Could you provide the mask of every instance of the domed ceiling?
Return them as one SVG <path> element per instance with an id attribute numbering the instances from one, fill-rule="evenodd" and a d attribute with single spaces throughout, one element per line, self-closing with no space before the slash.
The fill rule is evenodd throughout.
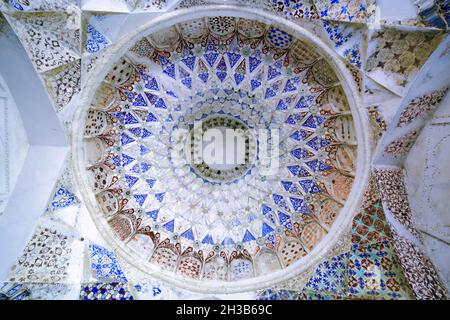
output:
<path id="1" fill-rule="evenodd" d="M 230 16 L 202 18 L 179 23 L 128 44 L 129 50 L 116 61 L 96 90 L 86 115 L 82 147 L 84 154 L 87 184 L 95 194 L 94 219 L 111 238 L 137 263 L 195 280 L 204 279 L 231 282 L 270 274 L 304 259 L 311 253 L 333 228 L 352 188 L 356 171 L 357 141 L 350 107 L 342 86 L 332 67 L 313 44 L 297 37 L 286 27 Z M 243 158 L 222 164 L 211 163 L 200 157 L 207 146 L 197 142 L 211 128 L 223 133 L 229 129 L 238 130 L 237 140 L 243 142 L 233 154 L 242 152 Z M 230 152 L 228 139 L 220 152 Z"/>

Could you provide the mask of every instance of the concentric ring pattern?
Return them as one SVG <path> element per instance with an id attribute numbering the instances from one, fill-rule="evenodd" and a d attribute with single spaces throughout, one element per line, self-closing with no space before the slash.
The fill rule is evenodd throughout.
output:
<path id="1" fill-rule="evenodd" d="M 357 146 L 354 125 L 347 99 L 337 77 L 327 61 L 316 50 L 313 45 L 296 38 L 282 27 L 234 17 L 211 17 L 181 23 L 141 39 L 117 61 L 98 88 L 85 120 L 84 147 L 86 166 L 97 202 L 114 235 L 136 257 L 169 271 L 192 279 L 232 281 L 254 277 L 287 267 L 310 253 L 329 231 L 344 205 L 353 183 L 356 168 Z M 174 161 L 185 152 L 182 141 L 190 135 L 173 136 L 178 129 L 190 130 L 196 120 L 229 117 L 231 124 L 242 123 L 251 130 L 276 133 L 278 138 L 269 139 L 267 145 L 273 149 L 279 147 L 278 165 L 272 173 L 265 170 L 267 159 L 257 153 L 253 164 L 241 167 L 242 172 L 231 176 L 205 170 L 200 173 L 191 164 Z M 216 174 L 212 179 L 204 179 L 203 174 Z"/>

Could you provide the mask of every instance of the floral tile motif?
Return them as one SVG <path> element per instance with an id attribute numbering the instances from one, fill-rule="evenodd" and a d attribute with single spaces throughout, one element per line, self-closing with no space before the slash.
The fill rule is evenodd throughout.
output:
<path id="1" fill-rule="evenodd" d="M 414 130 L 410 132 L 409 132 L 403 136 L 391 142 L 386 146 L 384 150 L 384 154 L 395 158 L 400 158 L 407 155 L 417 138 L 418 134 L 418 132 Z"/>
<path id="2" fill-rule="evenodd" d="M 431 263 L 415 246 L 396 234 L 393 244 L 400 256 L 398 260 L 390 241 L 390 231 L 385 219 L 380 196 L 371 194 L 353 222 L 352 235 L 353 251 L 321 263 L 303 291 L 279 290 L 266 289 L 258 294 L 260 300 L 282 300 L 313 299 L 326 300 L 347 298 L 362 298 L 367 297 L 396 299 L 411 298 L 410 291 L 399 265 L 399 260 L 416 296 L 421 299 L 445 298 L 445 292 L 432 268 Z M 12 272 L 10 287 L 0 287 L 0 299 L 24 299 L 33 295 L 32 287 L 41 285 L 40 281 L 54 282 L 66 279 L 71 252 L 70 237 L 50 228 L 40 227 Z M 37 69 L 42 72 L 51 96 L 60 110 L 71 101 L 72 97 L 80 91 L 80 63 L 78 49 L 63 38 L 58 38 L 54 30 L 26 28 L 20 24 L 21 31 L 27 31 L 29 39 L 21 35 L 25 44 L 42 46 L 43 36 L 31 36 L 32 32 L 51 32 L 57 48 L 56 60 L 46 56 L 42 62 L 36 55 L 31 56 Z M 352 31 L 355 25 L 332 21 L 354 22 L 367 16 L 367 9 L 361 5 L 357 11 L 354 3 L 362 4 L 367 1 L 317 0 L 316 5 L 325 9 L 321 11 L 323 25 L 333 46 L 353 67 L 362 68 L 362 56 L 359 38 Z M 109 281 L 83 285 L 79 299 L 91 300 L 134 299 L 124 273 L 113 253 L 105 248 L 93 244 L 89 246 L 91 269 L 98 281 Z M 411 32 L 402 32 L 406 35 L 392 42 L 387 41 L 382 46 L 389 52 L 377 53 L 376 58 L 390 54 L 389 50 L 399 42 L 407 42 L 410 46 L 394 53 L 391 60 L 412 62 L 412 66 L 385 66 L 392 61 L 378 64 L 368 72 L 372 73 L 378 68 L 384 72 L 401 74 L 407 80 L 425 61 L 426 52 L 432 52 L 432 45 L 438 36 L 417 40 L 405 40 Z M 383 185 L 383 200 L 399 221 L 415 232 L 409 217 L 409 209 L 404 188 L 391 181 L 392 176 L 379 178 L 379 183 Z M 397 126 L 402 127 L 436 107 L 449 89 L 445 88 L 413 100 L 401 115 Z M 241 83 L 240 76 L 248 76 L 241 71 L 252 67 L 248 58 L 235 58 L 240 54 L 225 56 L 214 60 L 210 70 L 210 77 L 215 76 L 214 71 L 223 69 L 231 71 L 237 86 Z M 318 14 L 310 1 L 272 1 L 279 13 L 296 18 L 316 18 Z M 87 29 L 84 49 L 90 53 L 96 53 L 107 47 L 110 41 L 90 24 Z M 61 185 L 54 193 L 49 206 L 54 210 L 68 207 L 78 201 L 71 190 Z M 418 134 L 414 131 L 400 139 L 392 142 L 386 149 L 386 153 L 397 156 L 406 154 Z M 278 48 L 289 51 L 294 45 L 291 38 L 278 30 L 272 30 L 267 42 Z M 131 290 L 159 299 L 164 289 L 156 285 L 145 287 L 136 283 Z M 377 106 L 369 106 L 369 114 L 381 131 L 385 131 L 387 125 Z M 292 83 L 272 87 L 283 90 L 283 99 L 292 88 L 301 84 L 292 76 Z M 275 79 L 281 71 L 281 65 L 274 62 L 273 67 L 278 67 L 277 72 L 267 74 Z M 415 59 L 402 55 L 414 47 Z M 273 208 L 285 206 L 278 198 L 274 198 Z M 177 78 L 186 79 L 181 69 L 176 69 Z M 30 287 L 15 283 L 18 281 L 32 281 Z M 279 111 L 286 107 L 286 100 L 280 99 Z M 256 75 L 260 61 L 252 56 L 251 61 L 256 61 Z M 15 0 L 8 3 L 23 4 L 27 1 Z M 80 36 L 75 33 L 70 36 L 78 41 Z M 421 47 L 422 52 L 416 53 L 416 46 Z M 148 54 L 150 50 L 144 47 L 142 51 Z M 292 208 L 297 212 L 298 207 L 293 203 Z M 256 238 L 252 234 L 245 239 Z M 278 213 L 281 220 L 287 219 Z M 180 236 L 191 234 L 186 231 Z M 191 65 L 196 69 L 199 63 Z M 296 192 L 289 188 L 286 192 Z M 400 82 L 401 87 L 407 83 Z M 274 97 L 268 94 L 267 99 Z"/>
<path id="3" fill-rule="evenodd" d="M 316 19 L 319 17 L 312 0 L 282 0 L 284 1 L 276 0 L 268 0 L 271 2 L 272 10 L 283 15 L 288 18 L 303 18 Z"/>
<path id="4" fill-rule="evenodd" d="M 262 8 L 262 9 L 276 14 L 285 18 L 294 20 L 299 19 L 318 19 L 319 17 L 313 0 L 233 0 L 232 3 L 241 6 Z M 212 0 L 181 0 L 175 9 L 185 8 L 202 5 L 209 3 L 219 3 Z"/>
<path id="5" fill-rule="evenodd" d="M 349 258 L 348 272 L 349 294 L 350 297 L 363 298 L 400 299 L 412 299 L 412 293 L 404 276 L 398 258 L 392 245 L 389 241 L 384 241 L 373 245 L 369 246 L 360 251 L 360 249 L 352 251 Z"/>
<path id="6" fill-rule="evenodd" d="M 362 48 L 364 41 L 364 31 L 362 27 L 357 26 L 347 23 L 328 21 L 323 21 L 323 27 L 327 34 L 329 41 L 334 49 L 346 60 L 359 69 L 362 67 Z"/>
<path id="7" fill-rule="evenodd" d="M 80 293 L 79 299 L 82 300 L 134 300 L 133 296 L 129 290 L 127 284 L 122 283 L 118 282 L 112 282 L 110 283 L 100 283 L 86 284 L 82 286 Z"/>
<path id="8" fill-rule="evenodd" d="M 152 59 L 153 55 L 155 51 L 153 47 L 148 40 L 145 37 L 140 40 L 130 49 L 131 53 L 141 58 L 145 58 Z"/>
<path id="9" fill-rule="evenodd" d="M 72 250 L 71 245 L 72 241 L 71 237 L 55 229 L 43 226 L 38 226 L 32 238 L 24 250 L 16 265 L 13 266 L 8 277 L 8 282 L 40 282 L 44 283 L 53 282 L 62 282 L 68 277 L 68 269 Z"/>
<path id="10" fill-rule="evenodd" d="M 441 89 L 437 90 L 425 95 L 415 98 L 409 102 L 407 106 L 401 114 L 396 127 L 401 127 L 405 126 L 420 117 L 435 109 L 439 104 L 445 96 L 449 90 L 448 86 Z"/>
<path id="11" fill-rule="evenodd" d="M 72 97 L 81 91 L 81 60 L 80 59 L 56 69 L 51 70 L 43 75 L 49 93 L 54 102 L 57 112 L 61 111 L 72 99 Z"/>
<path id="12" fill-rule="evenodd" d="M 344 50 L 342 56 L 347 60 L 353 65 L 357 67 L 357 68 L 361 68 L 362 67 L 361 56 L 362 56 L 360 44 L 356 43 L 351 47 Z"/>
<path id="13" fill-rule="evenodd" d="M 80 58 L 80 30 L 77 22 L 69 23 L 71 20 L 71 15 L 64 13 L 26 13 L 24 14 L 10 16 L 9 20 L 18 36 L 21 40 L 31 59 L 36 68 L 40 72 L 44 72 L 74 61 Z"/>
<path id="14" fill-rule="evenodd" d="M 86 30 L 86 38 L 84 46 L 85 51 L 89 53 L 95 53 L 100 51 L 106 48 L 110 45 L 110 41 L 107 39 L 105 35 L 104 35 L 93 26 L 89 23 Z"/>
<path id="15" fill-rule="evenodd" d="M 368 16 L 367 3 L 365 0 L 315 0 L 315 4 L 320 18 L 323 19 L 343 21 L 352 22 L 363 22 L 367 21 Z"/>
<path id="16" fill-rule="evenodd" d="M 394 232 L 394 245 L 400 259 L 405 275 L 407 278 L 417 299 L 422 300 L 442 300 L 448 298 L 448 294 L 447 291 L 441 282 L 430 259 L 424 254 L 413 244 Z"/>
<path id="17" fill-rule="evenodd" d="M 327 292 L 333 294 L 342 295 L 346 295 L 346 289 L 347 285 L 346 280 L 347 266 L 349 254 L 345 253 L 338 256 L 332 258 L 331 260 L 323 262 L 318 266 L 313 276 L 309 280 L 306 285 L 306 289 L 318 292 Z"/>
<path id="18" fill-rule="evenodd" d="M 90 244 L 89 247 L 90 267 L 94 277 L 99 280 L 113 280 L 123 282 L 128 282 L 121 268 L 117 259 L 113 253 L 105 248 L 101 246 L 94 244 Z"/>
<path id="19" fill-rule="evenodd" d="M 287 290 L 276 290 L 268 289 L 257 293 L 257 300 L 299 300 L 299 294 L 297 291 Z"/>
<path id="20" fill-rule="evenodd" d="M 411 31 L 399 30 L 392 28 L 384 28 L 373 33 L 369 42 L 368 53 L 368 57 L 365 69 L 372 78 L 381 84 L 397 93 L 403 93 L 404 89 L 425 62 L 441 41 L 441 32 L 437 31 Z"/>
<path id="21" fill-rule="evenodd" d="M 74 194 L 70 191 L 64 186 L 58 184 L 54 192 L 47 210 L 52 211 L 68 207 L 75 204 L 79 203 L 79 201 Z"/>
<path id="22" fill-rule="evenodd" d="M 395 218 L 413 234 L 420 239 L 420 237 L 413 224 L 411 218 L 411 211 L 409 205 L 407 193 L 404 182 L 404 176 L 403 169 L 399 168 L 397 169 L 376 169 L 375 172 L 379 189 L 384 203 Z"/>

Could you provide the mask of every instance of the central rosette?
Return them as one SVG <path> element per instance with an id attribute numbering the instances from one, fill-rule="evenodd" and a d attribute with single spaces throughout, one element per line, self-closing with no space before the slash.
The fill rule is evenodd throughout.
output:
<path id="1" fill-rule="evenodd" d="M 246 123 L 234 117 L 230 116 L 215 114 L 196 122 L 191 131 L 187 142 L 187 155 L 191 164 L 192 169 L 195 173 L 206 181 L 213 183 L 221 183 L 234 182 L 249 172 L 254 163 L 255 157 L 257 153 L 257 140 L 249 129 Z"/>

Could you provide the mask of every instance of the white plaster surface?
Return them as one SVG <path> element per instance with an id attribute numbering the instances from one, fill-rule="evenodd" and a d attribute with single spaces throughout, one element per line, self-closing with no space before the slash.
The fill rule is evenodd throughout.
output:
<path id="1" fill-rule="evenodd" d="M 25 129 L 18 110 L 13 99 L 10 94 L 5 82 L 0 76 L 0 215 L 3 213 L 11 191 L 16 183 L 27 154 L 29 145 Z"/>
<path id="2" fill-rule="evenodd" d="M 396 1 L 388 0 L 378 0 L 377 3 L 380 9 L 380 18 L 384 20 L 404 20 L 414 18 L 417 16 L 417 10 L 413 3 L 413 0 L 394 0 Z"/>
<path id="3" fill-rule="evenodd" d="M 450 162 L 450 95 L 447 95 L 429 123 L 425 126 L 405 162 L 406 174 L 406 184 L 413 217 L 419 230 L 424 233 L 425 246 L 426 250 L 449 289 L 450 287 Z"/>

